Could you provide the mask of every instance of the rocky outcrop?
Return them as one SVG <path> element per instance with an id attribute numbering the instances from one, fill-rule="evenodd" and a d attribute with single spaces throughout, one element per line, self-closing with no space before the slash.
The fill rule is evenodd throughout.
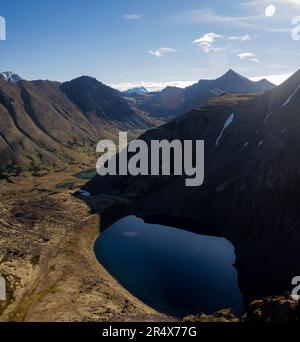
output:
<path id="1" fill-rule="evenodd" d="M 228 309 L 220 311 L 212 315 L 201 314 L 196 316 L 188 316 L 182 319 L 185 322 L 197 323 L 212 322 L 238 322 L 259 323 L 300 322 L 300 305 L 298 302 L 294 301 L 288 297 L 280 296 L 278 297 L 273 297 L 251 302 L 245 314 L 239 318 L 235 317 L 232 310 Z"/>

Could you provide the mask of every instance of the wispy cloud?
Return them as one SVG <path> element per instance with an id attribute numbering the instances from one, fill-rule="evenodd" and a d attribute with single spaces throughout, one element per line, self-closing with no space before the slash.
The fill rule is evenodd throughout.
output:
<path id="1" fill-rule="evenodd" d="M 154 56 L 158 58 L 160 58 L 164 56 L 165 54 L 177 52 L 178 50 L 173 48 L 167 47 L 162 47 L 164 48 L 160 48 L 157 50 L 148 50 L 149 53 Z"/>
<path id="2" fill-rule="evenodd" d="M 247 34 L 248 35 L 238 36 L 230 36 L 227 38 L 230 42 L 230 40 L 236 41 L 240 41 L 242 42 L 246 41 L 250 41 L 252 38 L 251 36 Z"/>
<path id="3" fill-rule="evenodd" d="M 259 61 L 255 54 L 250 52 L 246 52 L 248 53 L 242 53 L 237 56 L 240 58 L 240 59 L 254 62 L 258 63 Z"/>
<path id="4" fill-rule="evenodd" d="M 236 41 L 243 42 L 248 41 L 252 39 L 252 37 L 248 34 L 240 36 L 230 36 L 226 37 L 226 36 L 210 32 L 205 34 L 201 37 L 195 40 L 194 42 L 200 49 L 206 53 L 222 51 L 226 48 L 216 46 L 216 42 L 221 40 L 226 41 Z"/>
<path id="5" fill-rule="evenodd" d="M 287 12 L 282 12 L 281 14 L 277 14 L 272 23 L 270 21 L 266 21 L 266 17 L 264 11 L 250 11 L 254 15 L 238 16 L 230 16 L 221 14 L 210 8 L 206 8 L 202 9 L 196 9 L 180 13 L 172 16 L 171 21 L 181 24 L 211 24 L 218 25 L 221 27 L 227 26 L 228 27 L 239 28 L 251 30 L 275 33 L 289 33 L 291 30 L 289 26 L 290 22 L 290 17 L 291 11 Z M 250 1 L 245 3 L 241 3 L 241 5 L 247 5 L 255 7 L 260 5 L 262 0 L 257 1 Z M 288 1 L 299 1 L 297 0 L 285 0 Z M 281 26 L 283 22 L 286 27 Z"/>
<path id="6" fill-rule="evenodd" d="M 244 2 L 240 3 L 241 6 L 251 6 L 255 7 L 259 5 L 265 6 L 266 5 L 270 5 L 270 3 L 273 3 L 275 5 L 281 4 L 288 5 L 293 5 L 300 6 L 300 0 L 271 0 L 273 1 L 267 0 L 251 0 Z"/>
<path id="7" fill-rule="evenodd" d="M 142 18 L 142 16 L 138 14 L 125 14 L 123 17 L 124 20 L 141 20 Z"/>
<path id="8" fill-rule="evenodd" d="M 208 8 L 202 9 L 197 9 L 184 12 L 178 14 L 173 17 L 174 20 L 179 23 L 199 24 L 203 23 L 214 24 L 232 24 L 240 26 L 248 26 L 252 22 L 256 20 L 261 18 L 265 18 L 264 14 L 258 15 L 238 17 L 224 16 L 226 15 L 218 14 L 214 9 Z"/>

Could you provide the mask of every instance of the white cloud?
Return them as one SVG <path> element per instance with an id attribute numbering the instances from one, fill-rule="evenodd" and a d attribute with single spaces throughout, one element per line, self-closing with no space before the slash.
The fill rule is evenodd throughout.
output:
<path id="1" fill-rule="evenodd" d="M 204 34 L 201 38 L 195 40 L 194 43 L 195 44 L 200 47 L 202 51 L 206 53 L 222 51 L 226 48 L 217 47 L 215 44 L 217 40 L 230 41 L 238 41 L 243 42 L 248 41 L 252 39 L 252 37 L 248 34 L 240 36 L 228 36 L 228 37 L 218 34 L 214 33 L 210 32 L 212 33 L 208 33 Z"/>
<path id="2" fill-rule="evenodd" d="M 240 59 L 254 62 L 258 63 L 259 61 L 255 54 L 254 54 L 250 52 L 246 53 L 244 53 L 238 54 L 238 56 Z"/>
<path id="3" fill-rule="evenodd" d="M 215 45 L 216 38 L 217 39 L 223 39 L 224 37 L 224 36 L 217 34 L 210 32 L 212 33 L 207 33 L 200 38 L 195 40 L 194 43 L 195 44 L 199 46 L 205 53 L 209 53 L 212 51 L 218 51 L 222 50 L 221 48 L 217 48 Z"/>
<path id="4" fill-rule="evenodd" d="M 142 16 L 138 14 L 126 14 L 122 17 L 126 20 L 141 20 L 142 18 Z"/>
<path id="5" fill-rule="evenodd" d="M 160 48 L 157 50 L 148 50 L 149 53 L 154 56 L 158 58 L 160 58 L 164 56 L 165 54 L 170 53 L 177 52 L 178 50 L 173 48 L 167 47 L 162 47 L 164 48 Z"/>
<path id="6" fill-rule="evenodd" d="M 143 87 L 147 89 L 149 91 L 159 91 L 169 86 L 183 88 L 185 88 L 191 85 L 196 83 L 198 81 L 171 81 L 169 82 L 135 82 L 137 83 L 131 82 L 121 83 L 115 84 L 111 84 L 110 86 L 121 91 L 123 91 L 137 87 Z"/>
<path id="7" fill-rule="evenodd" d="M 239 16 L 234 17 L 220 14 L 213 9 L 209 8 L 197 9 L 184 12 L 172 16 L 171 18 L 175 23 L 184 24 L 211 24 L 228 27 L 241 28 L 249 30 L 261 31 L 275 33 L 290 33 L 290 27 L 289 27 L 291 11 L 287 12 L 278 13 L 272 23 L 266 21 L 266 17 L 264 11 L 260 7 L 263 0 L 256 0 L 242 3 L 239 5 L 247 5 L 252 6 L 255 10 L 255 14 L 251 15 Z M 294 4 L 300 0 L 279 0 L 282 1 L 294 1 Z M 283 24 L 286 26 L 278 26 Z"/>

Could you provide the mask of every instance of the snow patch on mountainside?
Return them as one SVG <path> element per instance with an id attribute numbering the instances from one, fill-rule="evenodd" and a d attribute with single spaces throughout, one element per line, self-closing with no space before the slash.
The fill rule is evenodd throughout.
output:
<path id="1" fill-rule="evenodd" d="M 216 146 L 218 146 L 222 138 L 225 131 L 232 123 L 234 121 L 235 115 L 233 112 L 226 121 L 222 130 L 216 141 Z"/>
<path id="2" fill-rule="evenodd" d="M 296 94 L 299 89 L 300 89 L 300 85 L 298 85 L 298 86 L 295 90 L 284 103 L 281 107 L 282 108 L 286 107 L 288 105 L 292 99 Z"/>

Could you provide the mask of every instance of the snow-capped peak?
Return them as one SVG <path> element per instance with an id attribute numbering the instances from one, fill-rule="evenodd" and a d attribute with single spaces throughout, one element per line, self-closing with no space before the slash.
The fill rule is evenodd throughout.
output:
<path id="1" fill-rule="evenodd" d="M 292 99 L 296 94 L 300 88 L 300 85 L 298 85 L 298 86 L 295 90 L 288 98 L 283 104 L 281 107 L 282 108 L 286 107 L 290 102 Z"/>
<path id="2" fill-rule="evenodd" d="M 7 81 L 12 83 L 16 83 L 22 80 L 22 79 L 19 75 L 12 73 L 14 72 L 8 71 L 6 72 L 4 72 L 0 73 L 0 79 L 3 79 Z"/>
<path id="3" fill-rule="evenodd" d="M 132 88 L 125 91 L 126 94 L 144 94 L 148 93 L 148 90 L 144 87 L 134 87 L 136 88 Z"/>

